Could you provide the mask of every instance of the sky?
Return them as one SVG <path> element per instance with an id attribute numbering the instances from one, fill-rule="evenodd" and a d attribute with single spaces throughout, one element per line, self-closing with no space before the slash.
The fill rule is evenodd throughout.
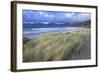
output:
<path id="1" fill-rule="evenodd" d="M 81 22 L 86 21 L 91 19 L 91 14 L 90 13 L 82 12 L 71 12 L 57 11 L 47 11 L 33 10 L 23 10 L 22 15 L 23 13 L 23 22 L 27 22 L 25 23 L 30 22 L 35 22 L 33 23 L 38 22 L 44 22 L 46 24 L 50 23 L 48 22 L 59 23 L 73 22 Z"/>

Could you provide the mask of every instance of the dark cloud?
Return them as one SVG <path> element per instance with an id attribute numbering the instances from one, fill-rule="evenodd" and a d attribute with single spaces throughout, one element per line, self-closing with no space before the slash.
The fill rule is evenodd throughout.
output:
<path id="1" fill-rule="evenodd" d="M 91 16 L 91 14 L 90 13 L 78 12 L 69 12 L 55 11 L 43 11 L 29 10 L 23 10 L 23 22 L 57 22 L 55 23 L 60 22 L 62 23 L 67 22 L 80 22 L 88 20 L 90 20 Z"/>

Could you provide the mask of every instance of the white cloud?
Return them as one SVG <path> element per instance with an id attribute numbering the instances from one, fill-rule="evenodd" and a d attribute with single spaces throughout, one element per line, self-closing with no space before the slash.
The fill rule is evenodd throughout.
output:
<path id="1" fill-rule="evenodd" d="M 69 17 L 74 17 L 72 16 L 76 14 L 72 12 L 70 13 L 65 13 L 65 16 L 71 18 Z"/>
<path id="2" fill-rule="evenodd" d="M 46 17 L 50 16 L 48 14 L 44 14 L 45 18 Z"/>
<path id="3" fill-rule="evenodd" d="M 41 23 L 48 24 L 49 24 L 49 22 L 43 22 Z"/>
<path id="4" fill-rule="evenodd" d="M 41 11 L 39 11 L 39 14 L 42 15 L 44 13 Z"/>
<path id="5" fill-rule="evenodd" d="M 82 21 L 87 20 L 91 19 L 91 14 L 87 13 L 81 13 L 74 18 L 77 18 L 77 20 L 84 20 Z"/>

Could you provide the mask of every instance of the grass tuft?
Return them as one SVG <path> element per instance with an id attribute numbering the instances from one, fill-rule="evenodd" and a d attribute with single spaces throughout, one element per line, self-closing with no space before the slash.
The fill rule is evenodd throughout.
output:
<path id="1" fill-rule="evenodd" d="M 30 62 L 45 61 L 55 61 L 64 60 L 79 59 L 89 59 L 90 57 L 90 53 L 88 52 L 91 51 L 87 49 L 91 49 L 90 48 L 90 30 L 82 30 L 80 31 L 76 31 L 57 33 L 53 34 L 55 33 L 51 34 L 43 35 L 35 39 L 31 40 L 24 44 L 23 55 L 23 61 L 26 62 Z M 88 50 L 87 52 L 86 50 L 87 50 Z M 87 53 L 89 54 L 86 54 Z M 86 56 L 87 55 L 89 56 Z"/>

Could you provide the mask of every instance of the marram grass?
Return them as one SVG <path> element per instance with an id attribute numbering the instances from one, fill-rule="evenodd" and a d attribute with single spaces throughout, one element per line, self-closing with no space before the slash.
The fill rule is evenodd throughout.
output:
<path id="1" fill-rule="evenodd" d="M 43 35 L 35 39 L 28 41 L 25 45 L 24 43 L 23 54 L 23 62 L 31 62 L 46 61 L 58 61 L 63 60 L 78 59 L 87 59 L 87 57 L 90 58 L 89 52 L 90 50 L 89 51 L 90 47 L 90 30 L 86 30 L 88 29 L 84 30 L 76 31 L 64 32 L 60 33 L 62 32 L 44 35 Z"/>

